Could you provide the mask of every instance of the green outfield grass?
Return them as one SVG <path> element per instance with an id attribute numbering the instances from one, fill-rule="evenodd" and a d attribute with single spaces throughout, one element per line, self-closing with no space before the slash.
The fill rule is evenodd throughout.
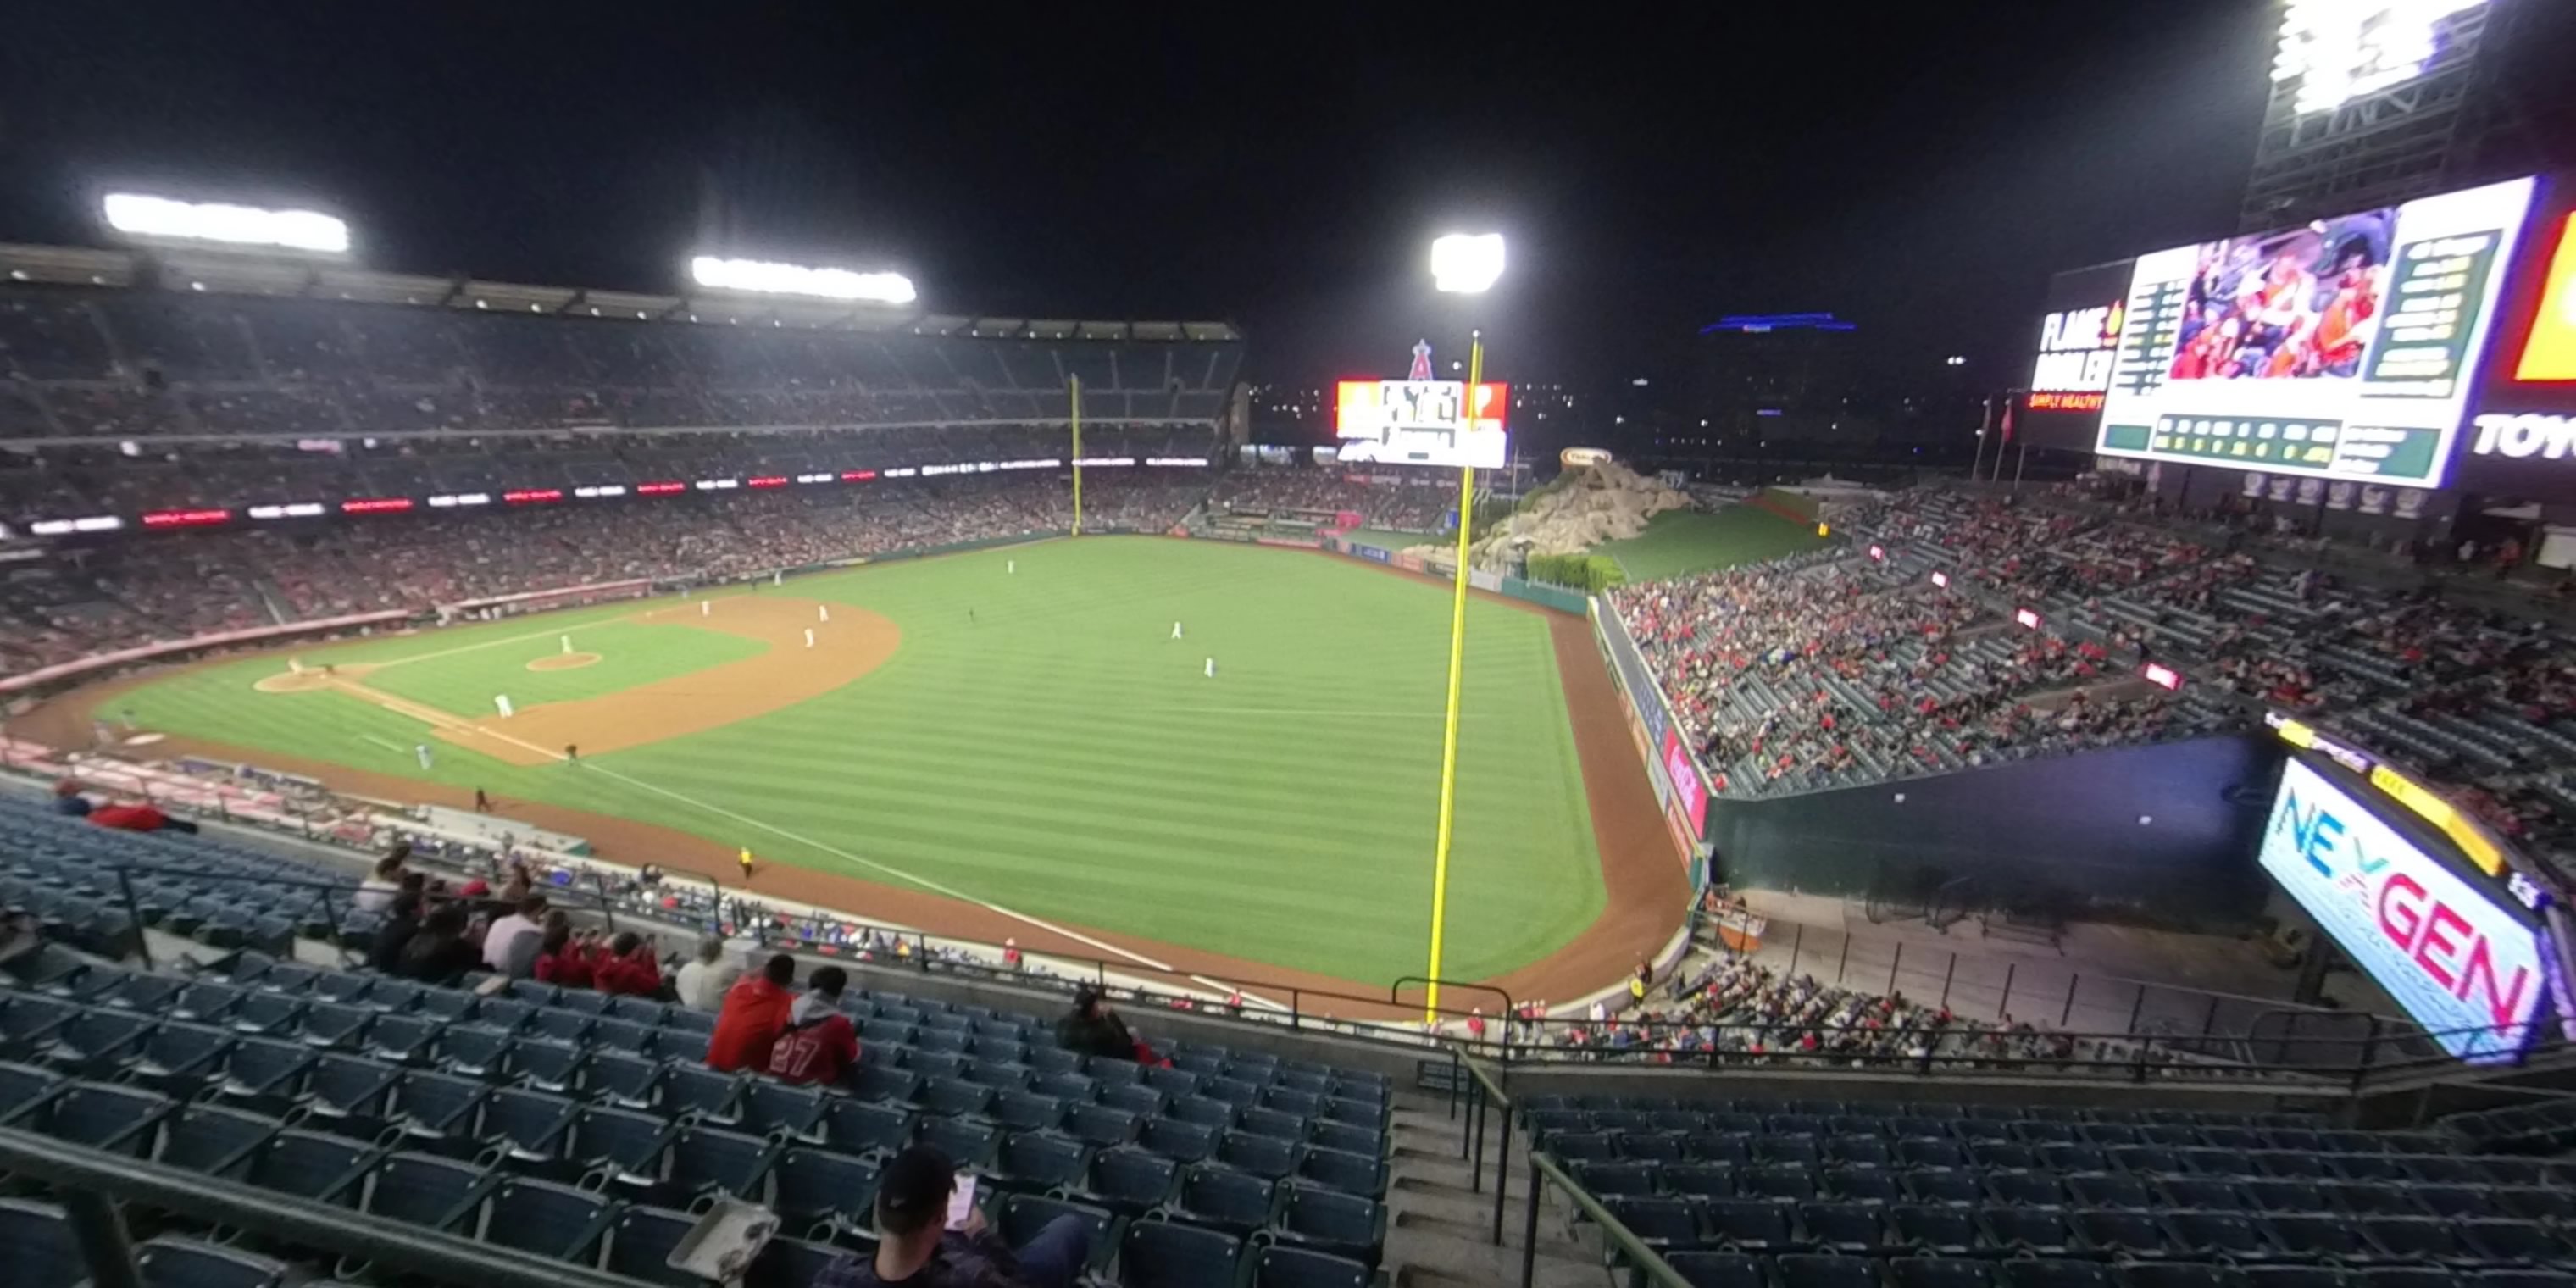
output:
<path id="1" fill-rule="evenodd" d="M 1616 559 L 1631 582 L 1675 577 L 1693 572 L 1780 557 L 1824 544 L 1813 530 L 1755 506 L 1736 505 L 1717 512 L 1669 511 L 1651 517 L 1646 532 L 1636 538 L 1608 543 L 1595 549 Z"/>
<path id="2" fill-rule="evenodd" d="M 661 823 L 779 860 L 902 885 L 889 868 L 1028 914 L 1374 983 L 1423 970 L 1449 603 L 1442 589 L 1330 556 L 1217 543 L 1111 537 L 1047 543 L 799 579 L 785 593 L 880 612 L 903 629 L 903 646 L 879 671 L 820 698 L 715 730 L 562 765 L 516 768 L 444 743 L 425 773 L 412 760 L 426 726 L 337 693 L 261 694 L 250 686 L 279 668 L 271 659 L 221 664 L 143 687 L 118 700 L 147 727 Z M 1603 909 L 1599 863 L 1545 619 L 1481 600 L 1471 605 L 1446 972 L 1485 977 L 1537 959 L 1571 939 Z M 753 644 L 677 626 L 589 625 L 638 611 L 628 604 L 313 651 L 304 660 L 422 661 L 380 669 L 367 682 L 462 715 L 482 715 L 493 692 L 535 693 L 529 682 L 562 678 L 578 697 L 712 665 Z M 549 675 L 524 670 L 564 624 L 601 665 Z"/>

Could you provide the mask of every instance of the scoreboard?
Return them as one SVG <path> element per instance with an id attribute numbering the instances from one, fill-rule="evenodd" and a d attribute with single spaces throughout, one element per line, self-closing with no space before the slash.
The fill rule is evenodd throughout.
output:
<path id="1" fill-rule="evenodd" d="M 2506 271 L 2531 206 L 2536 181 L 2526 178 L 2356 213 L 2280 231 L 2164 250 L 2137 259 L 2124 301 L 2095 448 L 2100 454 L 2258 470 L 2267 474 L 2429 488 L 2444 483 Z"/>
<path id="2" fill-rule="evenodd" d="M 1341 463 L 1373 462 L 1406 463 L 1498 469 L 1507 464 L 1508 448 L 1505 425 L 1508 391 L 1506 384 L 1429 380 L 1339 381 L 1336 399 L 1336 429 Z"/>

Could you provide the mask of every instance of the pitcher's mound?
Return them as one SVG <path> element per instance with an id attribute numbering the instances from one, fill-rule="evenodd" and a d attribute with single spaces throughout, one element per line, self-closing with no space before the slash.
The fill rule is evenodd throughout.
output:
<path id="1" fill-rule="evenodd" d="M 601 655 L 589 652 L 577 652 L 542 657 L 526 663 L 526 669 L 533 672 L 549 672 L 582 668 L 595 664 L 602 660 Z"/>

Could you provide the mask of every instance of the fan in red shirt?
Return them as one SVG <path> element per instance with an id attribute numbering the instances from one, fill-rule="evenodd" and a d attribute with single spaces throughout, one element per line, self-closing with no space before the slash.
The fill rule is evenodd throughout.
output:
<path id="1" fill-rule="evenodd" d="M 793 991 L 794 958 L 782 953 L 769 958 L 761 974 L 742 978 L 725 994 L 705 1059 L 710 1068 L 723 1073 L 766 1068 L 774 1042 L 786 1027 L 795 998 Z"/>
<path id="2" fill-rule="evenodd" d="M 594 986 L 603 993 L 647 997 L 659 996 L 663 987 L 663 975 L 654 942 L 631 931 L 619 933 L 592 961 Z"/>
<path id="3" fill-rule="evenodd" d="M 779 1035 L 771 1051 L 766 1070 L 773 1076 L 794 1084 L 837 1084 L 859 1061 L 860 1048 L 852 1020 L 838 1008 L 847 981 L 846 972 L 833 965 L 817 968 L 809 978 L 809 991 L 794 1001 L 786 1030 Z"/>
<path id="4" fill-rule="evenodd" d="M 575 935 L 566 915 L 558 910 L 549 913 L 542 931 L 539 949 L 534 964 L 534 974 L 537 981 L 567 988 L 591 988 L 594 983 L 596 964 L 594 957 L 595 945 L 587 935 Z"/>

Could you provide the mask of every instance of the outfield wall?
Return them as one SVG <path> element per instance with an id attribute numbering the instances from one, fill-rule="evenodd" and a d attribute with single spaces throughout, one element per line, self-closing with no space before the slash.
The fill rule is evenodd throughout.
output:
<path id="1" fill-rule="evenodd" d="M 2243 930 L 2263 908 L 2268 882 L 2253 860 L 2278 759 L 2278 748 L 2255 736 L 2224 736 L 2028 759 L 1989 767 L 1774 798 L 1711 801 L 1709 823 L 1719 876 L 1737 885 L 1862 899 L 1878 893 L 1898 902 L 1955 881 L 1976 906 L 2043 905 L 2066 915 L 2103 915 L 2216 932 Z"/>
<path id="2" fill-rule="evenodd" d="M 1578 591 L 1470 568 L 1469 580 L 1472 587 L 1573 615 L 1587 613 L 1588 599 Z M 1405 551 L 1392 551 L 1378 546 L 1326 536 L 1321 547 L 1352 558 L 1431 575 L 1448 576 L 1455 562 L 1446 562 L 1435 568 L 1420 557 Z"/>
<path id="3" fill-rule="evenodd" d="M 1615 687 L 1619 690 L 1632 740 L 1644 762 L 1678 857 L 1690 868 L 1695 891 L 1708 881 L 1706 826 L 1710 801 L 1709 778 L 1688 742 L 1668 700 L 1616 612 L 1599 598 L 1586 600 L 1594 637 L 1604 656 Z"/>

